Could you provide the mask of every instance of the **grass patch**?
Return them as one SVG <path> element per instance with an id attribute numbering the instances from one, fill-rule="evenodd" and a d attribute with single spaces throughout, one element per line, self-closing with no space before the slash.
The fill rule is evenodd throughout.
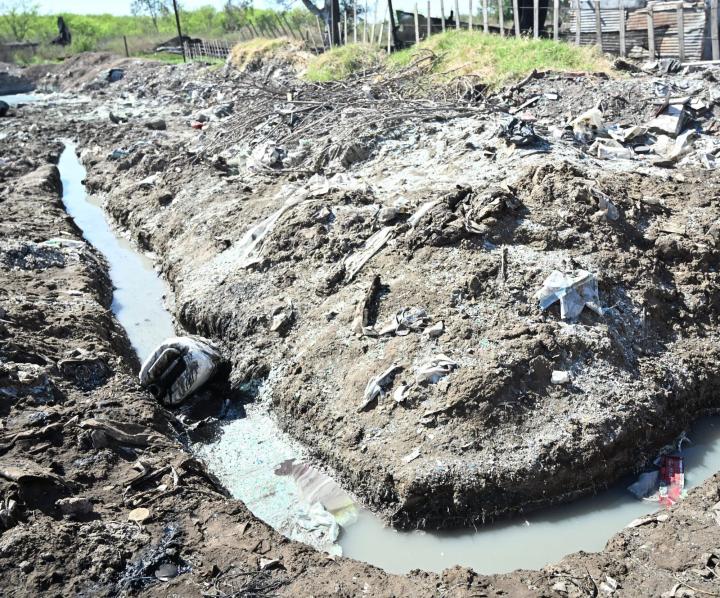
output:
<path id="1" fill-rule="evenodd" d="M 301 64 L 305 62 L 305 53 L 299 43 L 284 37 L 271 39 L 267 38 L 256 38 L 249 41 L 237 43 L 232 49 L 230 55 L 231 63 L 240 70 L 255 70 L 268 60 L 273 59 L 282 60 L 292 64 Z"/>
<path id="2" fill-rule="evenodd" d="M 541 70 L 602 72 L 610 73 L 611 65 L 595 47 L 578 47 L 567 43 L 541 39 L 505 37 L 469 31 L 449 31 L 436 35 L 412 48 L 392 54 L 388 60 L 390 68 L 400 68 L 410 64 L 428 50 L 432 51 L 437 57 L 430 74 L 441 82 L 465 75 L 478 76 L 483 82 L 495 88 L 526 75 L 534 69 Z"/>
<path id="3" fill-rule="evenodd" d="M 367 69 L 376 67 L 384 63 L 386 59 L 385 53 L 376 46 L 359 43 L 336 47 L 312 58 L 309 62 L 305 77 L 309 80 L 319 82 L 342 80 L 353 74 Z"/>

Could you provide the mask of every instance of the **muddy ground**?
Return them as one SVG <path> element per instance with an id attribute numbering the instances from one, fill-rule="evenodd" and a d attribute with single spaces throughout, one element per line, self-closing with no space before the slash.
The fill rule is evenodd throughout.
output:
<path id="1" fill-rule="evenodd" d="M 600 162 L 573 140 L 553 138 L 551 129 L 602 99 L 607 119 L 634 125 L 652 117 L 657 84 L 654 74 L 617 79 L 547 75 L 494 99 L 508 108 L 540 94 L 532 108 L 542 142 L 529 149 L 510 147 L 497 138 L 497 110 L 451 121 L 411 123 L 365 141 L 361 159 L 323 167 L 319 174 L 348 173 L 327 183 L 291 169 L 253 172 L 231 138 L 208 156 L 213 131 L 242 120 L 244 96 L 237 96 L 237 73 L 195 65 L 177 67 L 92 55 L 34 76 L 38 83 L 72 92 L 50 105 L 26 106 L 2 123 L 2 271 L 2 358 L 4 395 L 4 499 L 17 501 L 0 540 L 3 585 L 24 594 L 149 592 L 194 595 L 226 583 L 267 593 L 371 595 L 595 595 L 607 575 L 619 583 L 618 595 L 659 595 L 664 592 L 713 591 L 718 533 L 713 507 L 720 497 L 714 477 L 668 513 L 617 534 L 600 555 L 574 555 L 545 570 L 484 578 L 464 569 L 397 577 L 346 559 L 332 560 L 277 535 L 230 498 L 183 448 L 182 425 L 136 386 L 128 343 L 109 312 L 110 286 L 103 261 L 89 248 L 49 248 L 37 244 L 61 234 L 78 237 L 58 202 L 58 138 L 78 138 L 92 192 L 104 195 L 108 212 L 144 249 L 153 250 L 175 293 L 176 315 L 182 327 L 217 339 L 232 363 L 231 385 L 238 391 L 264 381 L 259 400 L 271 400 L 280 423 L 367 504 L 400 527 L 445 527 L 482 521 L 590 493 L 645 463 L 702 412 L 717 407 L 717 174 L 692 162 L 670 168 L 637 162 Z M 581 267 L 597 276 L 602 317 L 586 309 L 577 323 L 561 322 L 557 306 L 541 313 L 533 295 L 552 270 Z M 659 78 L 706 99 L 709 106 L 691 115 L 709 132 L 715 119 L 711 72 Z M 247 230 L 293 197 L 308 197 L 285 213 L 249 261 L 242 242 Z M 408 334 L 377 335 L 398 310 L 412 307 L 426 309 L 427 320 Z M 347 258 L 387 225 L 393 238 L 352 277 Z M 416 380 L 418 365 L 441 353 L 458 365 L 435 385 Z M 93 513 L 62 518 L 57 501 L 74 495 L 91 500 Z M 380 396 L 365 404 L 367 381 L 396 363 L 399 368 Z M 169 561 L 184 573 L 168 584 L 156 580 L 155 571 Z M 127 521 L 129 510 L 148 506 L 151 519 L 140 524 Z M 619 218 L 602 213 L 596 189 L 612 199 Z M 111 65 L 125 68 L 125 79 L 109 85 L 103 77 Z M 130 483 L 138 460 L 157 475 Z M 550 384 L 552 370 L 570 371 L 570 385 Z M 423 203 L 437 200 L 416 222 L 409 217 Z M 409 388 L 399 402 L 393 397 L 402 384 Z M 442 321 L 439 337 L 426 331 Z M 291 74 L 272 75 L 282 84 Z M 190 124 L 208 119 L 202 130 Z"/>

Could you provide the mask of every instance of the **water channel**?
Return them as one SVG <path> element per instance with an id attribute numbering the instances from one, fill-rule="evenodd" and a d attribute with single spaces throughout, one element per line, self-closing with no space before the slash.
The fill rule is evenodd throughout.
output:
<path id="1" fill-rule="evenodd" d="M 357 515 L 344 522 L 339 540 L 343 555 L 373 564 L 394 573 L 404 573 L 417 568 L 436 572 L 457 564 L 468 566 L 482 573 L 499 573 L 521 568 L 539 568 L 577 550 L 600 551 L 609 538 L 633 519 L 657 509 L 657 502 L 637 500 L 625 489 L 628 479 L 597 495 L 481 529 L 446 532 L 400 532 L 387 527 L 369 511 L 359 508 Z M 154 269 L 150 258 L 142 254 L 111 227 L 98 200 L 87 195 L 83 183 L 85 171 L 75 154 L 75 146 L 68 142 L 59 162 L 64 192 L 63 199 L 68 212 L 83 231 L 86 240 L 104 254 L 110 265 L 110 273 L 115 289 L 112 308 L 142 360 L 156 344 L 175 333 L 171 316 L 164 305 L 171 292 Z M 216 440 L 193 447 L 235 497 L 245 502 L 257 516 L 282 531 L 294 517 L 301 502 L 293 478 L 274 474 L 278 464 L 288 459 L 303 459 L 303 449 L 282 433 L 262 406 L 249 406 L 246 418 L 227 418 Z M 720 469 L 720 417 L 707 417 L 700 420 L 688 434 L 693 443 L 684 445 L 687 488 L 695 486 Z"/>

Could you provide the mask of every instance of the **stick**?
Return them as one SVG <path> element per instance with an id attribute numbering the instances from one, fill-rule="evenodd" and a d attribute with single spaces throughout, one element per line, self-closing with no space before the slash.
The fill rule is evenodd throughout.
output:
<path id="1" fill-rule="evenodd" d="M 626 28 L 625 19 L 624 0 L 619 0 L 619 32 L 620 56 L 625 58 L 626 54 L 626 43 L 625 34 Z"/>
<path id="2" fill-rule="evenodd" d="M 503 4 L 503 0 L 498 0 L 498 9 L 499 21 L 500 33 L 501 37 L 505 37 L 504 22 L 504 15 L 503 13 L 504 9 Z M 557 1 L 559 0 L 554 0 Z"/>
<path id="3" fill-rule="evenodd" d="M 420 42 L 419 19 L 417 2 L 416 4 L 415 2 L 414 9 L 414 22 L 415 36 L 415 40 L 416 44 L 419 44 Z"/>
<path id="4" fill-rule="evenodd" d="M 718 37 L 718 0 L 711 0 L 711 29 L 712 51 L 712 60 L 720 60 L 720 43 Z"/>
<path id="5" fill-rule="evenodd" d="M 512 0 L 513 4 L 513 16 L 514 22 L 515 36 L 518 40 L 521 36 L 520 26 L 519 19 L 519 13 L 518 0 Z"/>
<path id="6" fill-rule="evenodd" d="M 489 31 L 488 18 L 488 5 L 487 0 L 483 0 L 482 11 L 483 9 L 483 31 L 486 35 Z"/>
<path id="7" fill-rule="evenodd" d="M 182 44 L 182 39 L 183 41 L 181 30 L 180 19 L 177 4 L 177 0 L 173 0 L 173 7 L 175 15 L 176 25 L 179 39 L 181 40 L 181 45 L 183 58 L 183 62 L 186 62 L 186 56 L 184 44 Z"/>
<path id="8" fill-rule="evenodd" d="M 596 42 L 601 51 L 603 47 L 602 38 L 602 30 L 601 13 L 600 0 L 594 0 L 595 21 L 596 29 Z"/>
<path id="9" fill-rule="evenodd" d="M 677 11 L 677 19 L 678 41 L 679 60 L 683 62 L 685 58 L 684 43 L 684 14 L 683 1 L 678 2 Z"/>
<path id="10" fill-rule="evenodd" d="M 534 0 L 533 7 L 533 36 L 535 39 L 539 38 L 539 0 Z"/>
<path id="11" fill-rule="evenodd" d="M 655 58 L 655 46 L 654 23 L 654 3 L 650 1 L 647 5 L 647 17 L 648 39 L 648 50 L 651 58 Z"/>
<path id="12" fill-rule="evenodd" d="M 125 49 L 126 57 L 129 57 L 129 51 L 127 41 L 127 39 L 125 35 L 123 35 L 124 47 Z"/>
<path id="13" fill-rule="evenodd" d="M 446 30 L 445 18 L 444 9 L 444 4 L 443 0 L 440 0 L 441 16 L 442 30 L 443 34 Z"/>
<path id="14" fill-rule="evenodd" d="M 460 30 L 460 26 L 459 5 L 459 0 L 455 0 L 455 20 L 456 30 Z"/>
<path id="15" fill-rule="evenodd" d="M 559 39 L 559 0 L 554 0 L 553 5 L 553 39 L 558 42 Z"/>

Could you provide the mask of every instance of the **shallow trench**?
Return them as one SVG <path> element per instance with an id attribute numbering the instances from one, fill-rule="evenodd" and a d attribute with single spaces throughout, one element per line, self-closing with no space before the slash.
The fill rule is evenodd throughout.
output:
<path id="1" fill-rule="evenodd" d="M 362 508 L 342 529 L 339 542 L 343 555 L 373 564 L 393 573 L 404 573 L 414 569 L 438 571 L 457 564 L 471 567 L 481 573 L 501 573 L 520 568 L 539 568 L 578 550 L 600 551 L 612 535 L 633 519 L 656 509 L 657 502 L 637 500 L 624 489 L 629 479 L 593 497 L 530 514 L 525 517 L 475 530 L 440 532 L 402 532 L 385 527 L 380 519 Z M 158 343 L 175 333 L 172 317 L 165 306 L 171 295 L 168 287 L 155 271 L 150 258 L 141 254 L 126 240 L 114 231 L 96 198 L 88 197 L 82 182 L 86 173 L 76 156 L 74 144 L 68 142 L 59 162 L 65 206 L 89 242 L 104 254 L 110 266 L 110 275 L 115 288 L 112 308 L 141 360 Z M 247 407 L 247 418 L 227 418 L 214 441 L 193 447 L 235 497 L 241 500 L 259 517 L 282 532 L 289 527 L 301 501 L 291 477 L 274 475 L 275 468 L 286 459 L 303 459 L 303 450 L 279 430 L 272 417 L 259 405 Z M 692 443 L 684 446 L 687 488 L 694 487 L 720 469 L 720 417 L 706 417 L 697 422 L 689 434 Z"/>

